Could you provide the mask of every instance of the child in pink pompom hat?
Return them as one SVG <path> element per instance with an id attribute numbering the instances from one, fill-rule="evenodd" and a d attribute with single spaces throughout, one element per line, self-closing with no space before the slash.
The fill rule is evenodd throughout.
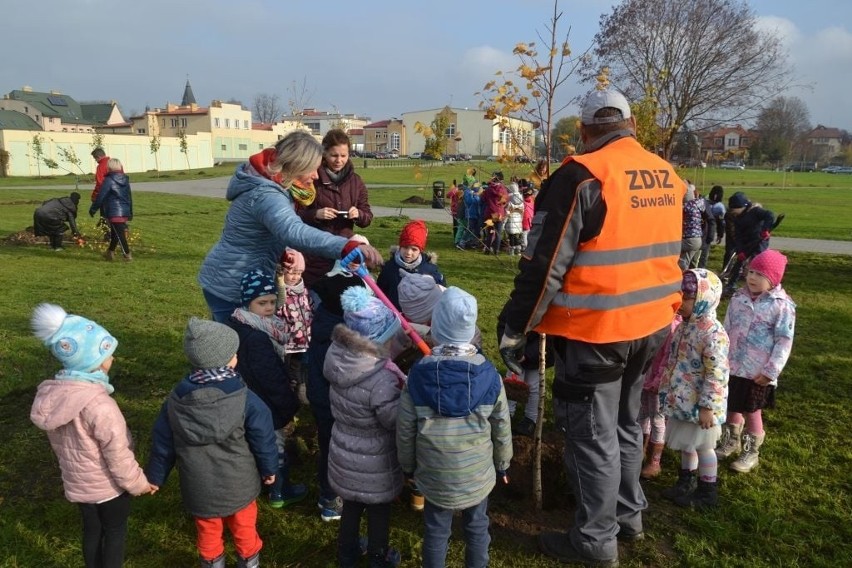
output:
<path id="1" fill-rule="evenodd" d="M 773 408 L 778 380 L 791 352 L 795 328 L 796 306 L 781 285 L 788 259 L 777 250 L 767 249 L 754 257 L 748 267 L 745 286 L 736 291 L 728 306 L 724 324 L 730 340 L 729 357 L 730 375 L 727 417 L 716 452 L 719 458 L 726 458 L 736 454 L 740 455 L 731 465 L 732 470 L 743 473 L 750 472 L 758 463 L 759 451 L 766 438 L 762 420 L 762 408 Z"/>

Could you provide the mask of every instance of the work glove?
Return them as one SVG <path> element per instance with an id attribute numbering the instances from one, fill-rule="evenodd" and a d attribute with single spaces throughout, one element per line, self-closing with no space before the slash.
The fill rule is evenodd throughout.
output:
<path id="1" fill-rule="evenodd" d="M 516 334 L 506 327 L 500 342 L 499 349 L 501 357 L 509 370 L 519 375 L 523 375 L 523 369 L 521 363 L 524 357 L 524 351 L 526 343 L 526 334 Z"/>

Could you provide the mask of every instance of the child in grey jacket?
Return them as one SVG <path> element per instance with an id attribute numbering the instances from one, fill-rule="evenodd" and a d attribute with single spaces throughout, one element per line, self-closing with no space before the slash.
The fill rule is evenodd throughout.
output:
<path id="1" fill-rule="evenodd" d="M 468 568 L 488 566 L 490 537 L 488 531 L 487 501 L 498 476 L 507 483 L 506 472 L 513 454 L 510 419 L 507 400 L 499 372 L 471 343 L 476 328 L 477 306 L 475 298 L 457 287 L 450 287 L 443 294 L 433 312 L 431 333 L 437 345 L 430 354 L 414 364 L 401 396 L 397 424 L 397 447 L 400 465 L 408 478 L 413 480 L 425 497 L 424 520 L 423 567 L 444 567 L 454 511 L 462 511 L 466 545 L 465 564 Z"/>

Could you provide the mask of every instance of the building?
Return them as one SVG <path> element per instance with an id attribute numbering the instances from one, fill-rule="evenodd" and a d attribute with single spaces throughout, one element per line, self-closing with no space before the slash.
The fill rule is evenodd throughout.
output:
<path id="1" fill-rule="evenodd" d="M 804 136 L 805 142 L 810 148 L 809 156 L 813 156 L 813 161 L 823 162 L 829 160 L 841 152 L 843 143 L 843 132 L 839 129 L 818 125 Z"/>
<path id="2" fill-rule="evenodd" d="M 399 151 L 407 155 L 424 151 L 426 139 L 422 134 L 417 132 L 417 123 L 428 127 L 441 114 L 445 115 L 448 121 L 445 133 L 447 140 L 446 154 L 469 154 L 479 157 L 495 157 L 534 156 L 535 127 L 532 122 L 520 119 L 505 117 L 486 118 L 484 111 L 448 107 L 403 113 L 402 120 L 405 127 L 405 151 Z"/>
<path id="3" fill-rule="evenodd" d="M 406 134 L 405 127 L 402 120 L 394 118 L 375 122 L 363 127 L 363 151 L 367 153 L 388 152 L 394 150 L 401 154 L 407 154 L 403 150 L 406 146 Z"/>
<path id="4" fill-rule="evenodd" d="M 734 158 L 742 160 L 746 159 L 749 147 L 753 144 L 757 137 L 755 133 L 744 128 L 739 124 L 732 127 L 723 127 L 701 134 L 700 144 L 701 156 L 708 160 L 715 159 L 729 159 Z"/>
<path id="5" fill-rule="evenodd" d="M 312 133 L 317 139 L 321 140 L 329 130 L 335 129 L 339 129 L 348 133 L 355 130 L 364 128 L 370 120 L 368 117 L 359 117 L 355 114 L 343 114 L 338 112 L 320 111 L 313 108 L 306 108 L 300 112 L 282 117 L 282 122 L 287 122 L 300 123 Z"/>
<path id="6" fill-rule="evenodd" d="M 14 90 L 4 96 L 0 101 L 0 110 L 14 111 L 25 115 L 33 120 L 45 132 L 79 132 L 91 134 L 95 132 L 95 123 L 86 117 L 80 103 L 74 99 L 55 90 L 47 92 L 37 92 L 27 85 L 18 90 Z"/>

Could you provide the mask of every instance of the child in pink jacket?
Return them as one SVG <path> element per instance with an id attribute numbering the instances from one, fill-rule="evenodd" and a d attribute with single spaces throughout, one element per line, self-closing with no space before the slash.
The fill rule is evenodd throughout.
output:
<path id="1" fill-rule="evenodd" d="M 92 321 L 79 316 L 68 314 L 60 307 L 52 304 L 41 304 L 35 309 L 32 319 L 34 333 L 64 366 L 52 379 L 43 381 L 38 387 L 30 417 L 35 425 L 46 431 L 52 448 L 58 458 L 66 498 L 80 507 L 83 520 L 83 553 L 86 567 L 119 568 L 123 562 L 130 496 L 156 492 L 157 488 L 150 484 L 134 456 L 131 437 L 120 409 L 110 395 L 114 391 L 108 376 L 117 342 L 104 328 Z"/>

